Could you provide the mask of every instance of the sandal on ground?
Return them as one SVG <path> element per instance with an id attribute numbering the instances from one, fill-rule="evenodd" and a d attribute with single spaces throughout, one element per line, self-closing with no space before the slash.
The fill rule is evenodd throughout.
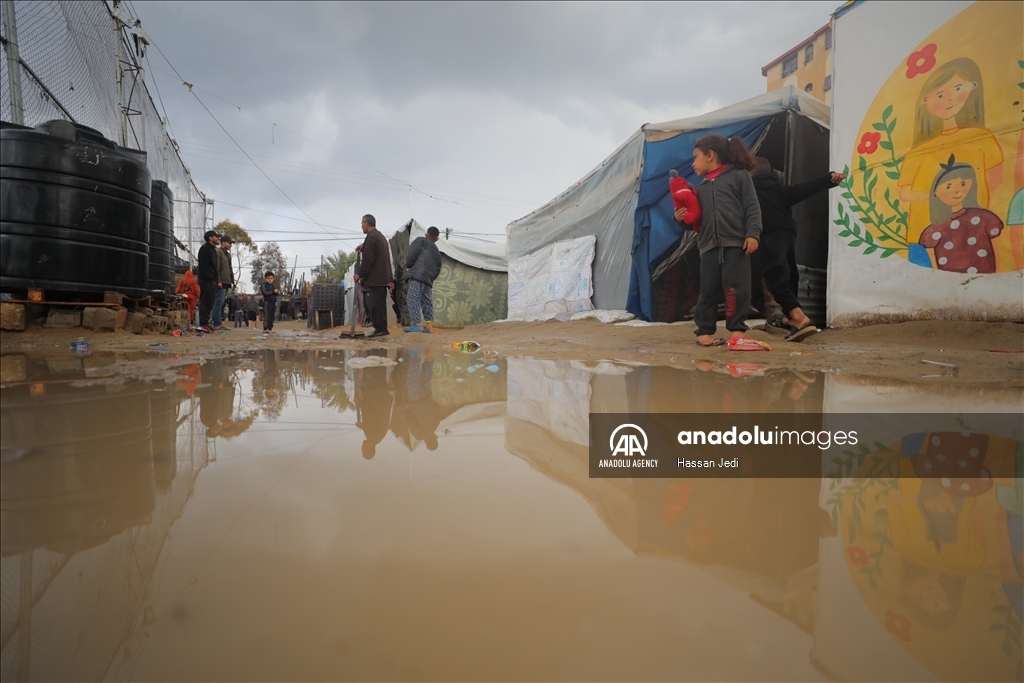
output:
<path id="1" fill-rule="evenodd" d="M 785 341 L 796 342 L 801 342 L 817 333 L 819 331 L 814 324 L 809 324 L 803 328 L 790 327 L 791 332 L 785 339 Z"/>
<path id="2" fill-rule="evenodd" d="M 722 346 L 726 344 L 725 340 L 721 338 L 713 338 L 711 342 L 706 344 L 701 343 L 699 340 L 695 340 L 695 344 L 702 347 L 709 347 Z"/>
<path id="3" fill-rule="evenodd" d="M 426 333 L 426 330 L 417 326 L 410 326 L 405 328 L 404 326 L 403 331 L 407 333 Z"/>

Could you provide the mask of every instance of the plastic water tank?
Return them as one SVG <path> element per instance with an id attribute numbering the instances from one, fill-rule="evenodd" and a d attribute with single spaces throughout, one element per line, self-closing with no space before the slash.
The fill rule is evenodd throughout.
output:
<path id="1" fill-rule="evenodd" d="M 166 182 L 157 180 L 152 182 L 149 230 L 149 290 L 165 294 L 172 294 L 174 290 L 173 223 L 173 195 Z"/>
<path id="2" fill-rule="evenodd" d="M 6 288 L 34 288 L 70 292 L 101 292 L 109 289 L 136 297 L 147 294 L 149 275 L 149 233 L 151 178 L 145 162 L 145 152 L 120 147 L 93 129 L 59 120 L 42 124 L 33 129 L 6 123 L 0 124 L 0 286 Z"/>

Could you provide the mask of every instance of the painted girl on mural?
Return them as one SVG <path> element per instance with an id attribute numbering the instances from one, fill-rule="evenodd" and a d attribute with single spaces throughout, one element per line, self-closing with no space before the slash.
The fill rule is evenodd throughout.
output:
<path id="1" fill-rule="evenodd" d="M 940 170 L 932 184 L 930 207 L 931 223 L 920 236 L 919 243 L 924 247 L 934 250 L 934 262 L 939 270 L 971 274 L 996 272 L 996 264 L 992 240 L 1000 235 L 1004 226 L 1002 220 L 994 213 L 978 206 L 977 175 L 973 166 L 958 162 L 954 155 L 950 155 L 948 162 L 940 165 Z"/>
<path id="2" fill-rule="evenodd" d="M 972 166 L 976 174 L 975 190 L 978 208 L 988 209 L 990 194 L 1002 183 L 1003 152 L 994 134 L 985 127 L 984 88 L 980 69 L 972 59 L 958 58 L 945 63 L 934 70 L 921 89 L 915 112 L 913 148 L 904 157 L 898 182 L 900 200 L 909 203 L 908 233 L 907 240 L 910 244 L 916 243 L 930 223 L 929 202 L 932 198 L 932 183 L 935 170 L 953 154 L 959 163 Z"/>

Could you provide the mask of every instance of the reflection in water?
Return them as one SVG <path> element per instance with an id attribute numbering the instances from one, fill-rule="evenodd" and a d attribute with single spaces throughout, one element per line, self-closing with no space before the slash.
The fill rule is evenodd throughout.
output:
<path id="1" fill-rule="evenodd" d="M 641 480 L 588 478 L 588 417 L 591 412 L 836 412 L 866 395 L 829 377 L 743 363 L 678 368 L 523 359 L 424 350 L 264 351 L 186 365 L 173 384 L 117 383 L 108 357 L 40 359 L 5 356 L 0 411 L 2 680 L 291 678 L 296 680 L 437 678 L 793 680 L 1012 680 L 1021 678 L 1022 454 L 1020 437 L 978 429 L 926 434 L 905 423 L 846 480 Z M 888 386 L 888 407 L 948 410 L 942 401 Z M 1016 394 L 1000 405 L 1020 405 Z"/>

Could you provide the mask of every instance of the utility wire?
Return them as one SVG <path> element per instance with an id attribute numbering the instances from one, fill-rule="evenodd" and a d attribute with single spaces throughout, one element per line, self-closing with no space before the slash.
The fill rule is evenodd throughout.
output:
<path id="1" fill-rule="evenodd" d="M 172 65 L 159 47 L 155 42 L 151 42 L 152 46 L 156 48 L 165 61 L 181 80 L 183 84 L 218 126 L 232 142 L 275 188 L 304 215 L 312 222 L 336 239 L 340 239 L 337 235 L 333 235 L 328 229 L 318 222 L 281 188 L 240 145 L 231 135 L 210 110 L 194 90 L 194 86 L 186 82 Z"/>
<path id="2" fill-rule="evenodd" d="M 257 114 L 211 92 L 193 84 L 188 84 L 189 90 L 198 100 L 198 96 L 194 91 L 199 90 L 238 109 L 239 113 L 243 111 L 272 125 L 325 149 L 354 163 L 371 170 L 413 191 L 434 200 L 450 203 L 494 217 L 509 221 L 514 220 L 505 216 L 501 216 L 457 201 L 437 196 L 423 190 L 409 182 L 398 179 L 372 166 L 340 152 L 289 128 Z M 184 80 L 155 43 L 151 43 L 161 55 L 175 74 L 185 84 Z"/>

